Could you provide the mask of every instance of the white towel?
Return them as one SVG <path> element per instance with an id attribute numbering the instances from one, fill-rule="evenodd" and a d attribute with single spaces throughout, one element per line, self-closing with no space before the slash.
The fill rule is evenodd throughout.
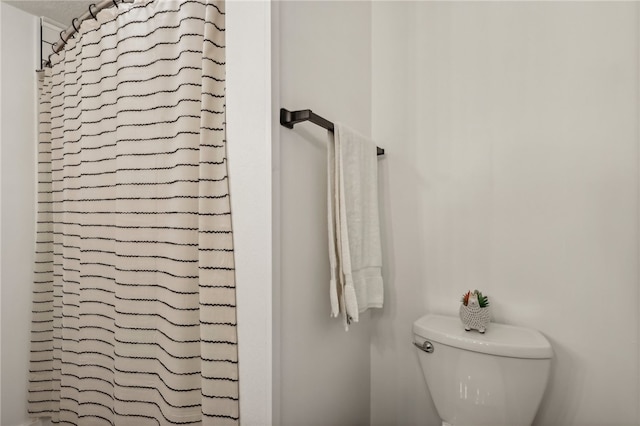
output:
<path id="1" fill-rule="evenodd" d="M 346 327 L 351 321 L 358 322 L 360 313 L 369 308 L 381 308 L 383 304 L 383 283 L 381 273 L 381 251 L 378 206 L 377 163 L 377 147 L 372 141 L 340 123 L 335 123 L 333 134 L 329 133 L 328 175 L 329 253 L 331 269 L 330 292 L 332 316 L 336 316 L 343 311 Z"/>
<path id="2" fill-rule="evenodd" d="M 328 132 L 329 138 L 327 163 L 328 191 L 328 238 L 329 250 L 330 272 L 330 283 L 329 288 L 330 292 L 331 314 L 332 317 L 337 317 L 342 309 L 340 308 L 341 304 L 343 289 L 343 285 L 338 265 L 336 227 L 336 220 L 337 216 L 335 208 L 336 204 L 336 196 L 337 192 L 335 174 L 335 149 L 333 132 Z"/>

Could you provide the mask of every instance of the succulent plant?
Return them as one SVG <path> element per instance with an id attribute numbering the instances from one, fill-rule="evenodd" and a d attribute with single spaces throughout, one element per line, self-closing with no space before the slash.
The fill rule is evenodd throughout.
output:
<path id="1" fill-rule="evenodd" d="M 473 292 L 469 291 L 464 294 L 461 299 L 461 301 L 464 306 L 468 306 L 469 300 L 469 298 L 473 296 L 477 296 L 478 303 L 479 307 L 484 308 L 489 306 L 489 300 L 487 296 L 483 295 L 480 291 L 476 289 Z"/>
<path id="2" fill-rule="evenodd" d="M 471 294 L 471 291 L 468 291 L 462 296 L 461 301 L 463 304 L 463 305 L 467 306 L 468 305 L 468 301 Z"/>
<path id="3" fill-rule="evenodd" d="M 476 289 L 474 292 L 477 296 L 478 298 L 479 306 L 482 308 L 488 307 L 489 305 L 489 300 L 487 296 L 483 295 L 480 291 Z"/>

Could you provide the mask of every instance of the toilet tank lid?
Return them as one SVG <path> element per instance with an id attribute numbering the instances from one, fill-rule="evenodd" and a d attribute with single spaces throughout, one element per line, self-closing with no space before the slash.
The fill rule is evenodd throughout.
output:
<path id="1" fill-rule="evenodd" d="M 414 334 L 428 340 L 450 346 L 477 352 L 501 356 L 517 358 L 528 358 L 547 359 L 552 357 L 553 353 L 550 343 L 540 332 L 532 329 L 490 322 L 486 332 L 482 334 L 476 331 L 465 331 L 464 327 L 459 318 L 439 315 L 429 314 L 415 321 L 413 327 Z"/>

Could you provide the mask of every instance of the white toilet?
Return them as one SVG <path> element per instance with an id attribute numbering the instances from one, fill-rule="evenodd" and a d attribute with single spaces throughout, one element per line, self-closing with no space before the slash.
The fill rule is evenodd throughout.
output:
<path id="1" fill-rule="evenodd" d="M 553 352 L 550 344 L 542 334 L 535 330 L 494 323 L 490 323 L 485 334 L 465 330 L 459 318 L 436 315 L 425 315 L 413 324 L 414 343 L 417 348 L 422 369 L 436 408 L 444 426 L 531 426 L 547 385 Z"/>

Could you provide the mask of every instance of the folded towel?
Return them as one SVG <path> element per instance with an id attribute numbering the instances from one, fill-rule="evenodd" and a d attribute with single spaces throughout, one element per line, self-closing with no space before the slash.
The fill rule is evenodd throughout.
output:
<path id="1" fill-rule="evenodd" d="M 381 273 L 381 249 L 378 207 L 377 164 L 377 147 L 372 141 L 340 123 L 334 123 L 334 133 L 330 135 L 328 170 L 329 195 L 328 199 L 329 227 L 329 253 L 331 269 L 330 292 L 332 315 L 336 316 L 343 311 L 346 327 L 351 321 L 358 322 L 360 313 L 369 308 L 381 308 L 383 304 L 383 283 Z"/>

